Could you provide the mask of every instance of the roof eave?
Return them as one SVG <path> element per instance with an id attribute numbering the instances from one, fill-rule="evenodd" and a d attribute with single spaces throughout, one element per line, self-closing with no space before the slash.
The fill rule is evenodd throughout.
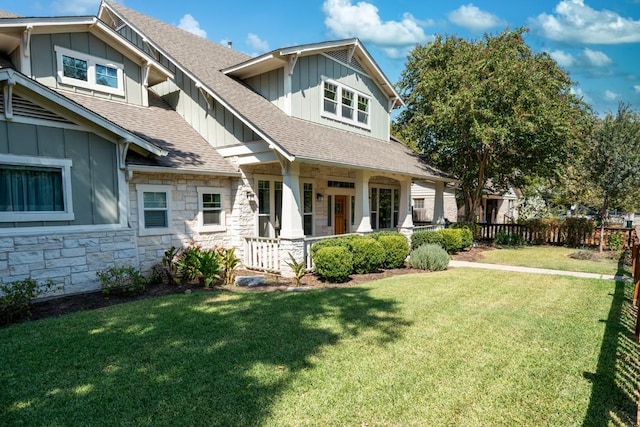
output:
<path id="1" fill-rule="evenodd" d="M 241 172 L 226 172 L 213 169 L 204 169 L 200 168 L 196 169 L 185 168 L 170 166 L 165 167 L 161 166 L 154 166 L 140 165 L 133 163 L 135 164 L 127 164 L 127 169 L 128 169 L 134 172 L 162 173 L 173 174 L 206 175 L 211 175 L 227 177 L 236 177 L 241 176 Z"/>

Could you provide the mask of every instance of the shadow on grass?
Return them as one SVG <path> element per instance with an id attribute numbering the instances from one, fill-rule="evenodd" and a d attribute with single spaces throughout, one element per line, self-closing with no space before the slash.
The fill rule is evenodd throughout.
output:
<path id="1" fill-rule="evenodd" d="M 407 325 L 398 315 L 395 301 L 373 297 L 369 289 L 355 287 L 307 293 L 199 293 L 147 300 L 96 311 L 15 326 L 0 331 L 0 353 L 3 359 L 0 383 L 0 425 L 260 425 L 267 417 L 274 402 L 287 393 L 288 387 L 302 372 L 313 367 L 321 353 L 352 336 L 360 336 L 381 345 L 399 338 Z M 297 389 L 314 388 L 313 384 L 297 384 Z M 338 376 L 348 376 L 350 372 L 334 372 Z"/>
<path id="2" fill-rule="evenodd" d="M 582 426 L 636 425 L 636 414 L 638 398 L 637 392 L 639 383 L 640 364 L 639 353 L 640 349 L 634 337 L 636 311 L 632 303 L 633 284 L 629 282 L 617 281 L 608 317 L 605 321 L 605 329 L 597 366 L 595 373 L 585 373 L 585 377 L 592 381 L 592 391 L 589 406 Z M 624 256 L 619 259 L 617 275 L 625 275 Z"/>

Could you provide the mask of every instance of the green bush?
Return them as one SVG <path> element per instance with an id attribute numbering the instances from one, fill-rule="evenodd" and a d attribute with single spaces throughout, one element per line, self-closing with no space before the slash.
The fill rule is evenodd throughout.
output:
<path id="1" fill-rule="evenodd" d="M 334 283 L 339 283 L 347 281 L 353 269 L 353 256 L 347 247 L 339 246 L 320 247 L 315 254 L 314 259 L 315 266 L 314 271 L 317 276 L 322 280 L 328 281 Z"/>
<path id="2" fill-rule="evenodd" d="M 459 232 L 461 236 L 461 245 L 462 243 L 461 249 L 464 249 L 472 246 L 473 244 L 474 236 L 472 230 L 468 227 L 464 225 L 462 226 L 457 227 L 453 228 L 460 231 Z"/>
<path id="3" fill-rule="evenodd" d="M 220 278 L 221 269 L 220 256 L 218 252 L 212 249 L 208 250 L 202 250 L 198 251 L 198 261 L 196 269 L 197 273 L 206 287 L 209 287 L 216 280 Z"/>
<path id="4" fill-rule="evenodd" d="M 29 310 L 29 306 L 34 298 L 47 292 L 53 290 L 57 287 L 56 283 L 49 279 L 39 284 L 36 280 L 29 278 L 25 278 L 27 279 L 0 284 L 0 324 L 8 323 L 23 317 L 29 317 L 31 314 Z"/>
<path id="5" fill-rule="evenodd" d="M 461 229 L 442 229 L 437 231 L 443 238 L 444 243 L 443 246 L 447 253 L 454 253 L 460 251 L 463 247 L 463 242 Z"/>
<path id="6" fill-rule="evenodd" d="M 411 239 L 411 249 L 413 250 L 425 244 L 437 244 L 444 247 L 444 237 L 437 231 L 425 230 L 421 230 L 423 231 L 418 231 L 412 234 Z"/>
<path id="7" fill-rule="evenodd" d="M 350 250 L 351 246 L 351 241 L 362 237 L 358 235 L 349 235 L 351 236 L 346 236 L 334 238 L 324 239 L 317 242 L 312 245 L 310 251 L 311 257 L 315 259 L 315 256 L 318 250 L 325 247 L 333 247 L 337 246 L 344 247 Z"/>
<path id="8" fill-rule="evenodd" d="M 381 244 L 375 239 L 367 237 L 356 239 L 351 240 L 351 253 L 353 257 L 353 271 L 357 274 L 363 274 L 376 272 L 383 266 L 385 259 L 385 250 Z"/>
<path id="9" fill-rule="evenodd" d="M 624 243 L 625 237 L 623 233 L 619 232 L 613 232 L 608 235 L 607 241 L 607 245 L 610 250 L 616 251 L 620 251 L 624 247 Z"/>
<path id="10" fill-rule="evenodd" d="M 100 281 L 103 294 L 108 295 L 113 293 L 118 294 L 135 294 L 144 291 L 148 283 L 147 279 L 143 277 L 137 269 L 131 266 L 123 266 L 117 267 L 113 266 L 106 269 L 98 271 L 96 275 Z"/>
<path id="11" fill-rule="evenodd" d="M 595 224 L 593 221 L 583 217 L 571 217 L 565 219 L 560 225 L 560 232 L 564 235 L 567 246 L 576 247 L 580 246 L 585 236 L 590 235 L 595 230 Z"/>
<path id="12" fill-rule="evenodd" d="M 403 268 L 405 264 L 406 259 L 409 254 L 409 245 L 406 237 L 399 233 L 395 235 L 391 234 L 379 236 L 377 240 L 382 246 L 385 252 L 383 267 L 388 269 Z"/>
<path id="13" fill-rule="evenodd" d="M 471 241 L 467 247 L 471 246 L 473 243 L 473 239 L 478 240 L 480 237 L 481 226 L 474 222 L 470 223 L 461 222 L 457 223 L 452 223 L 449 228 L 458 229 L 468 229 L 471 233 Z"/>
<path id="14" fill-rule="evenodd" d="M 433 271 L 438 271 L 447 269 L 450 258 L 446 251 L 438 244 L 428 243 L 420 246 L 411 252 L 410 261 L 411 266 L 418 269 Z"/>
<path id="15" fill-rule="evenodd" d="M 494 239 L 494 244 L 499 247 L 517 247 L 525 245 L 525 241 L 519 234 L 513 233 L 508 233 L 507 231 L 501 230 L 496 235 Z"/>

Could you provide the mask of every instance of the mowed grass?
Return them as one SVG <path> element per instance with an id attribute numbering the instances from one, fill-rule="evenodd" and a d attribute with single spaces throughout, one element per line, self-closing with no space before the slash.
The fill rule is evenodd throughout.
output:
<path id="1" fill-rule="evenodd" d="M 638 348 L 631 335 L 630 283 L 464 269 L 452 271 L 393 277 L 362 286 L 306 292 L 280 293 L 197 293 L 151 299 L 56 318 L 20 324 L 0 329 L 0 425 L 54 426 L 132 425 L 137 426 L 209 425 L 232 426 L 405 426 L 622 425 L 631 423 L 637 386 Z"/>
<path id="2" fill-rule="evenodd" d="M 554 246 L 526 246 L 519 248 L 494 249 L 482 252 L 482 257 L 479 262 L 494 264 L 500 264 L 581 272 L 615 275 L 630 275 L 630 267 L 621 265 L 615 253 L 606 252 L 596 260 L 582 260 L 569 257 L 569 255 L 579 251 L 579 249 Z M 599 256 L 598 252 L 591 250 L 595 256 Z"/>

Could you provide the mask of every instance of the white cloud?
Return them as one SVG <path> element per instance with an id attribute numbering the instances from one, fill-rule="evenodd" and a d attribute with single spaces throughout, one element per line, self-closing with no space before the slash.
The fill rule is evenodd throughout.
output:
<path id="1" fill-rule="evenodd" d="M 371 3 L 361 1 L 354 5 L 351 0 L 324 0 L 323 9 L 326 15 L 325 24 L 332 34 L 337 37 L 344 38 L 356 37 L 364 41 L 387 47 L 413 45 L 427 41 L 431 38 L 425 34 L 422 26 L 426 25 L 424 21 L 419 21 L 409 13 L 404 14 L 401 21 L 382 21 L 378 13 L 378 8 Z"/>
<path id="2" fill-rule="evenodd" d="M 206 31 L 201 28 L 199 23 L 193 16 L 189 14 L 185 14 L 180 20 L 178 27 L 194 34 L 201 37 L 206 38 Z"/>
<path id="3" fill-rule="evenodd" d="M 617 99 L 620 95 L 616 93 L 609 90 L 606 90 L 605 93 L 605 99 L 612 101 Z"/>
<path id="4" fill-rule="evenodd" d="M 249 33 L 246 40 L 247 44 L 255 50 L 261 52 L 259 53 L 263 53 L 269 51 L 269 46 L 267 42 L 261 39 L 257 35 L 253 33 Z"/>
<path id="5" fill-rule="evenodd" d="M 56 0 L 51 3 L 51 7 L 57 14 L 66 15 L 96 15 L 101 1 L 99 0 Z"/>
<path id="6" fill-rule="evenodd" d="M 459 8 L 448 14 L 448 17 L 451 22 L 457 25 L 473 31 L 485 31 L 492 28 L 507 25 L 506 21 L 501 20 L 498 16 L 481 10 L 477 7 L 470 3 L 467 5 L 463 5 Z"/>
<path id="7" fill-rule="evenodd" d="M 634 89 L 636 93 L 640 93 L 640 85 L 634 85 Z"/>
<path id="8" fill-rule="evenodd" d="M 531 18 L 529 22 L 530 26 L 547 38 L 558 41 L 600 44 L 634 43 L 640 41 L 640 21 L 636 21 L 630 18 L 625 18 L 614 12 L 607 10 L 596 10 L 584 4 L 584 0 L 563 0 L 557 4 L 553 14 L 542 13 L 535 18 Z"/>
<path id="9" fill-rule="evenodd" d="M 576 63 L 576 58 L 571 54 L 561 50 L 557 50 L 553 51 L 548 51 L 549 55 L 562 67 L 566 68 L 570 67 Z"/>
<path id="10" fill-rule="evenodd" d="M 570 90 L 570 93 L 580 98 L 585 102 L 589 104 L 592 104 L 592 98 L 587 95 L 581 88 L 572 87 Z"/>
<path id="11" fill-rule="evenodd" d="M 586 65 L 599 68 L 604 67 L 611 65 L 613 61 L 604 52 L 592 50 L 586 47 L 581 54 L 581 58 Z"/>

